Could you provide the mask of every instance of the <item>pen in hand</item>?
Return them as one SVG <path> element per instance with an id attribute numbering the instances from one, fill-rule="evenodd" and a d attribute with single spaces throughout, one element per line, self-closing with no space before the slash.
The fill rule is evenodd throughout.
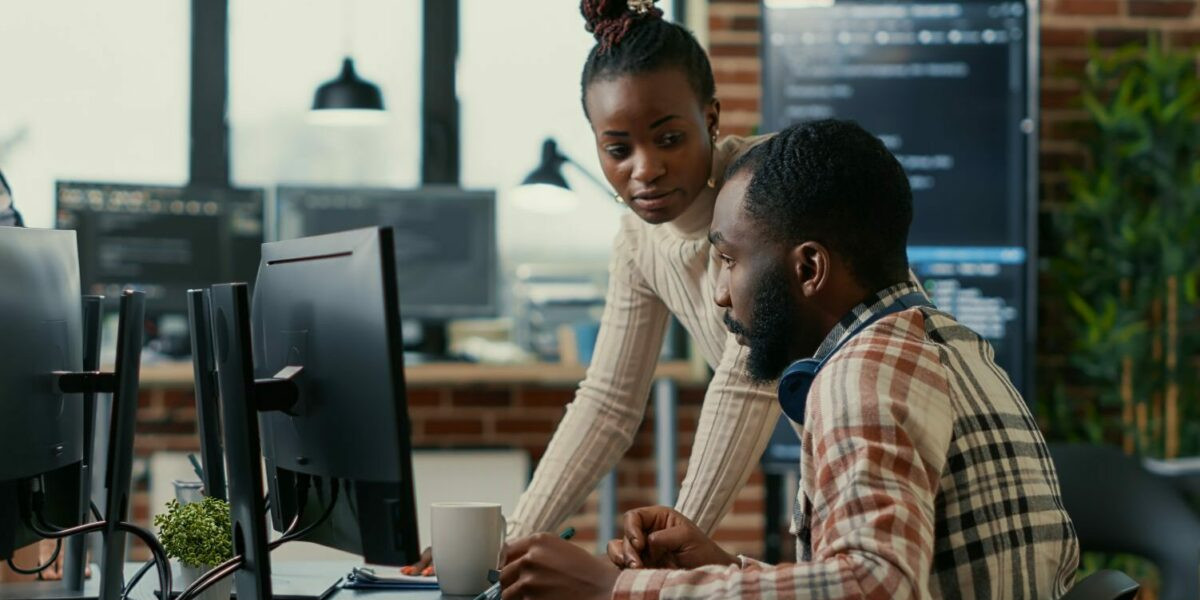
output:
<path id="1" fill-rule="evenodd" d="M 498 600 L 500 597 L 500 584 L 498 580 L 493 585 L 472 600 Z M 565 540 L 569 540 L 575 535 L 576 531 L 574 527 L 567 527 L 558 535 Z"/>

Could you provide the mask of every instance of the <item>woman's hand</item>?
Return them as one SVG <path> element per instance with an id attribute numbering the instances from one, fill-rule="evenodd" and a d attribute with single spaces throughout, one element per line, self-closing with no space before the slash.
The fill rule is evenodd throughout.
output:
<path id="1" fill-rule="evenodd" d="M 708 565 L 720 565 L 739 564 L 738 559 L 724 551 L 687 518 L 673 509 L 666 507 L 659 506 L 636 509 L 625 514 L 623 538 L 611 541 L 608 547 L 608 558 L 617 566 L 623 568 L 647 568 L 690 569 Z"/>
<path id="2" fill-rule="evenodd" d="M 432 562 L 432 549 L 428 546 L 422 553 L 417 562 L 400 568 L 401 573 L 405 575 L 416 576 L 431 576 L 436 574 Z"/>

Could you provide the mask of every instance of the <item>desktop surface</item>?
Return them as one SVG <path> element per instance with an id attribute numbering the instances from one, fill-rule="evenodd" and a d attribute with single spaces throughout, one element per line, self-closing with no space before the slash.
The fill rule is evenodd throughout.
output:
<path id="1" fill-rule="evenodd" d="M 362 566 L 360 561 L 272 561 L 272 587 L 275 598 L 301 597 L 318 598 L 355 566 Z M 335 599 L 359 598 L 417 600 L 458 599 L 462 596 L 444 596 L 436 590 L 392 591 L 338 589 L 326 598 Z M 130 595 L 130 600 L 158 600 L 158 582 L 151 572 L 141 579 Z M 126 564 L 125 575 L 130 578 L 142 564 L 130 562 Z M 175 576 L 179 575 L 178 566 L 173 564 Z M 95 585 L 94 578 L 87 583 Z"/>

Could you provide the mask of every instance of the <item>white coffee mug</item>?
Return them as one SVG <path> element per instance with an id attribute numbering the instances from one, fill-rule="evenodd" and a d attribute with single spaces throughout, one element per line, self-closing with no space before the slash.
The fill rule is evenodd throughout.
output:
<path id="1" fill-rule="evenodd" d="M 503 549 L 506 527 L 500 504 L 472 502 L 443 502 L 431 504 L 431 519 L 433 560 L 440 588 L 446 595 L 476 595 L 492 585 L 487 578 L 488 571 L 499 568 Z"/>

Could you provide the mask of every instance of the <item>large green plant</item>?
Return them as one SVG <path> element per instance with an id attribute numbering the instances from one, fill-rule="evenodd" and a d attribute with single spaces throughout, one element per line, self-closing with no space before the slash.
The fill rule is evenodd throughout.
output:
<path id="1" fill-rule="evenodd" d="M 1200 455 L 1200 409 L 1196 373 L 1200 336 L 1197 295 L 1200 276 L 1200 89 L 1194 52 L 1167 51 L 1156 38 L 1149 45 L 1128 47 L 1105 55 L 1094 49 L 1082 84 L 1081 103 L 1092 121 L 1084 138 L 1089 153 L 1085 167 L 1068 172 L 1070 199 L 1054 217 L 1050 258 L 1045 263 L 1050 301 L 1062 307 L 1063 323 L 1044 323 L 1044 331 L 1059 327 L 1069 338 L 1062 349 L 1068 356 L 1068 370 L 1053 382 L 1054 394 L 1046 406 L 1053 436 L 1071 439 L 1122 441 L 1127 450 L 1153 456 Z"/>

